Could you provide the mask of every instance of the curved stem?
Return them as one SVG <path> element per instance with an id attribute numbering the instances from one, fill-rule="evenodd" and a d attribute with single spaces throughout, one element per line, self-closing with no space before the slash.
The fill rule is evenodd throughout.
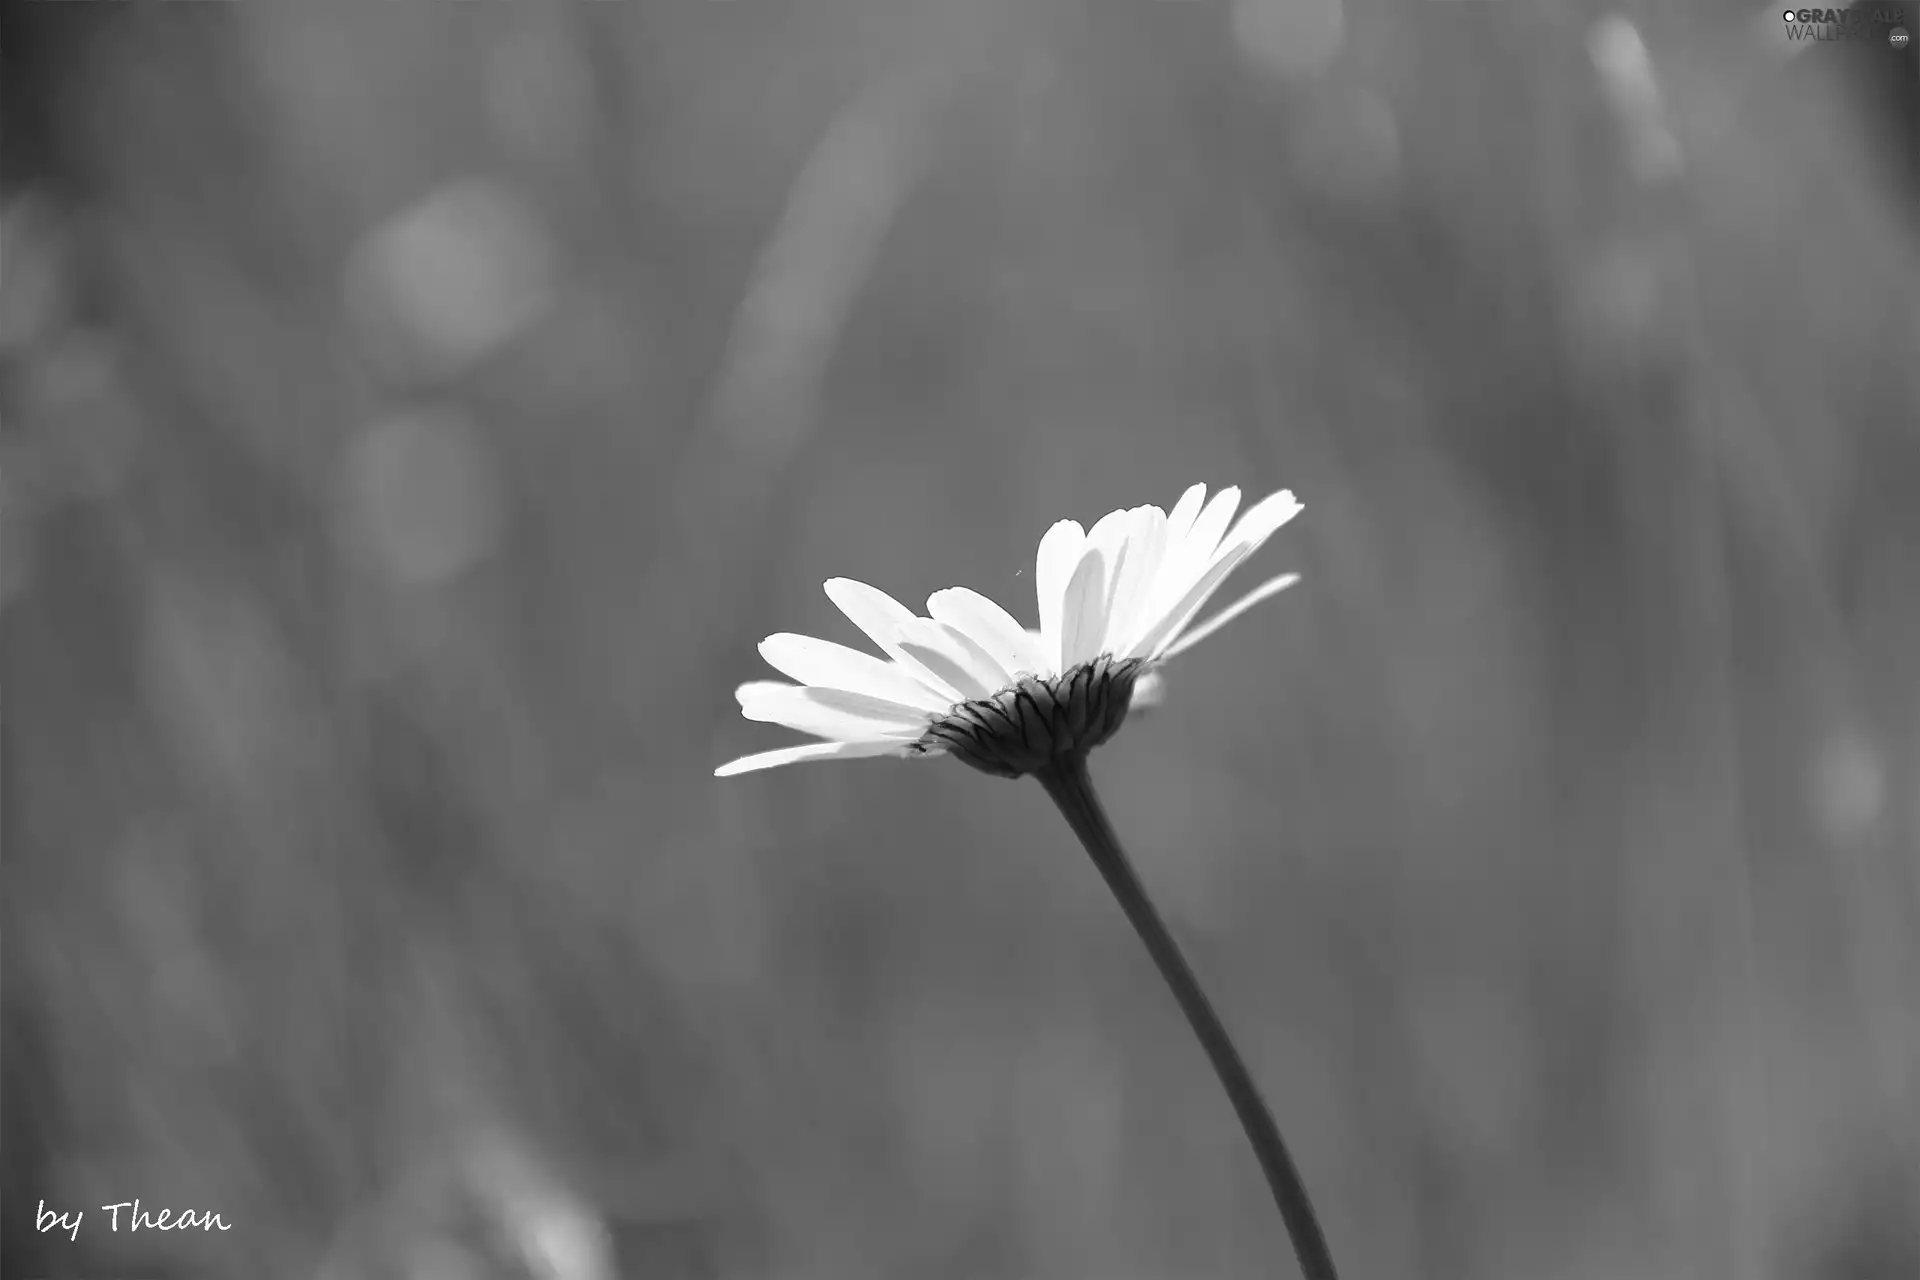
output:
<path id="1" fill-rule="evenodd" d="M 1125 855 L 1094 790 L 1084 756 L 1075 756 L 1035 774 L 1073 829 L 1123 909 L 1172 992 L 1210 1060 L 1260 1164 L 1289 1235 L 1305 1280 L 1337 1280 L 1335 1265 L 1304 1184 L 1266 1104 L 1229 1035 Z"/>

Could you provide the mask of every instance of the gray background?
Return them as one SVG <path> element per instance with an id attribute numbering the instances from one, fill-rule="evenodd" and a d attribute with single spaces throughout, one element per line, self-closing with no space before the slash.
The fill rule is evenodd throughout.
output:
<path id="1" fill-rule="evenodd" d="M 1041 791 L 940 762 L 822 764 L 716 783 L 714 765 L 791 737 L 738 719 L 731 695 L 775 629 L 857 641 L 818 583 L 852 575 L 909 601 L 965 583 L 1032 619 L 1032 550 L 1050 521 L 1174 498 L 1192 481 L 1294 490 L 1307 507 L 1236 581 L 1297 568 L 1305 579 L 1174 669 L 1167 704 L 1094 757 L 1115 821 L 1270 1094 L 1350 1278 L 1908 1280 L 1920 1272 L 1920 743 L 1919 286 L 1911 190 L 1838 51 L 1785 52 L 1777 11 L 1644 7 L 1651 79 L 1591 3 L 1375 0 L 306 3 L 20 5 L 35 56 L 3 231 L 7 1273 L 72 1277 L 891 1277 L 1127 1280 L 1292 1275 L 1284 1237 L 1222 1096 L 1135 940 Z M 227 1234 L 107 1232 L 101 1204 L 218 1210 Z M 29 1230 L 38 1200 L 91 1211 L 76 1242 Z"/>

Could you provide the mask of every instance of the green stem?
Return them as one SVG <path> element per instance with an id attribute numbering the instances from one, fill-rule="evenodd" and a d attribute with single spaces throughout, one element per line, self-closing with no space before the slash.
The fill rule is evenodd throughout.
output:
<path id="1" fill-rule="evenodd" d="M 1070 757 L 1035 774 L 1095 863 L 1167 983 L 1210 1060 L 1260 1164 L 1289 1235 L 1305 1280 L 1337 1280 L 1334 1262 L 1305 1187 L 1273 1117 L 1229 1035 L 1125 855 L 1094 790 L 1084 755 Z"/>

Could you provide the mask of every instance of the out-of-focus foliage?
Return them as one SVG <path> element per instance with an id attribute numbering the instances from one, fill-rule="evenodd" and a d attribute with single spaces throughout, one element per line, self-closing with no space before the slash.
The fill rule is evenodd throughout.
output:
<path id="1" fill-rule="evenodd" d="M 1223 1100 L 1143 955 L 1039 790 L 935 764 L 859 763 L 714 782 L 715 762 L 772 743 L 730 700 L 769 630 L 850 636 L 816 588 L 843 573 L 913 599 L 957 582 L 1025 602 L 1035 540 L 1050 520 L 1173 497 L 1194 479 L 1296 490 L 1308 511 L 1264 554 L 1307 580 L 1174 672 L 1169 704 L 1095 758 L 1117 822 L 1264 1080 L 1352 1276 L 1905 1280 L 1920 1272 L 1920 502 L 1920 281 L 1910 192 L 1835 49 L 1787 57 L 1775 11 L 1431 0 L 1154 0 L 245 4 L 17 5 L 44 58 L 3 226 L 6 1037 L 6 1273 L 223 1277 L 1224 1277 L 1286 1274 L 1284 1238 Z M 85 1209 L 132 1199 L 221 1212 L 230 1233 L 35 1235 L 34 1202 Z"/>

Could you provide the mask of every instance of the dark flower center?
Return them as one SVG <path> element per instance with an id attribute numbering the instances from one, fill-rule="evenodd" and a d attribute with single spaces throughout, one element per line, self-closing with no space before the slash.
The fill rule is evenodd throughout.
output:
<path id="1" fill-rule="evenodd" d="M 977 769 L 999 777 L 1016 778 L 1031 774 L 1063 758 L 1085 754 L 1106 741 L 1118 730 L 1129 712 L 1136 681 L 1147 664 L 1140 658 L 1117 659 L 1104 655 L 1050 678 L 1027 676 L 988 698 L 958 703 L 934 723 L 915 747 L 922 752 L 941 749 Z"/>

